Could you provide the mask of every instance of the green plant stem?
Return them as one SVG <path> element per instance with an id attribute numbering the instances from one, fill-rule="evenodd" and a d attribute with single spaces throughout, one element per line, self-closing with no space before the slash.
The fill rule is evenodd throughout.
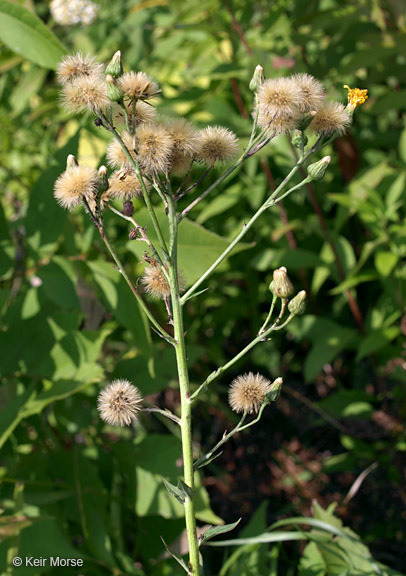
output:
<path id="1" fill-rule="evenodd" d="M 214 271 L 226 258 L 245 235 L 255 222 L 268 208 L 273 206 L 295 190 L 296 190 L 308 182 L 308 177 L 297 185 L 278 198 L 276 197 L 288 183 L 307 159 L 310 153 L 308 153 L 301 158 L 273 193 L 260 207 L 247 223 L 243 227 L 241 231 L 217 259 L 208 269 L 183 296 L 181 299 L 181 304 L 183 305 L 203 282 L 211 275 Z"/>
<path id="2" fill-rule="evenodd" d="M 189 549 L 189 563 L 191 576 L 200 576 L 198 540 L 196 530 L 194 491 L 194 470 L 193 463 L 190 388 L 183 323 L 182 307 L 180 301 L 178 279 L 177 252 L 177 237 L 178 225 L 173 196 L 168 196 L 169 242 L 169 280 L 171 292 L 171 297 L 175 343 L 175 349 L 180 391 L 181 407 L 181 427 L 184 479 L 185 483 L 191 490 L 191 494 L 186 496 L 184 504 L 186 527 Z"/>
<path id="3" fill-rule="evenodd" d="M 124 267 L 113 247 L 108 239 L 102 226 L 98 220 L 94 216 L 88 204 L 86 199 L 83 199 L 92 221 L 98 230 L 101 237 L 116 264 L 118 270 L 125 280 L 136 299 L 141 309 L 147 317 L 158 333 L 162 337 L 171 344 L 175 344 L 175 341 L 161 326 L 157 320 L 150 311 L 139 293 L 137 288 L 133 283 L 126 272 Z"/>
<path id="4" fill-rule="evenodd" d="M 237 433 L 246 429 L 254 425 L 261 419 L 263 412 L 265 408 L 269 402 L 264 402 L 261 407 L 256 418 L 244 425 L 243 424 L 247 415 L 245 411 L 240 421 L 232 431 L 228 433 L 224 432 L 222 439 L 209 451 L 203 456 L 198 459 L 194 464 L 194 468 L 200 468 L 204 466 L 221 454 L 215 455 L 215 452 L 233 436 Z"/>
<path id="5" fill-rule="evenodd" d="M 264 340 L 271 334 L 271 332 L 280 330 L 283 328 L 293 319 L 294 315 L 290 314 L 286 321 L 282 324 L 279 323 L 286 309 L 286 304 L 282 306 L 281 311 L 278 317 L 275 321 L 274 324 L 264 331 L 261 329 L 257 336 L 253 340 L 228 362 L 211 373 L 208 377 L 190 397 L 190 401 L 194 402 L 199 395 L 206 389 L 208 385 L 216 379 L 250 351 L 255 345 Z"/>
<path id="6" fill-rule="evenodd" d="M 271 318 L 273 313 L 274 307 L 278 298 L 276 295 L 273 295 L 271 306 L 268 314 L 266 319 L 264 323 L 260 329 L 259 332 L 260 333 L 264 332 L 265 329 L 269 322 Z"/>

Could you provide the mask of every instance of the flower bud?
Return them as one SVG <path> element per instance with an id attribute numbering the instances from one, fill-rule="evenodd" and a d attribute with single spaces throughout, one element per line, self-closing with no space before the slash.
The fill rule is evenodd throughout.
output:
<path id="1" fill-rule="evenodd" d="M 103 165 L 99 168 L 98 173 L 100 184 L 100 190 L 103 192 L 107 190 L 109 186 L 108 178 L 107 173 L 107 168 Z"/>
<path id="2" fill-rule="evenodd" d="M 274 288 L 274 284 L 273 280 L 272 280 L 269 285 L 269 291 L 274 295 L 275 295 Z"/>
<path id="3" fill-rule="evenodd" d="M 66 167 L 68 170 L 69 168 L 78 167 L 79 165 L 79 164 L 75 156 L 71 154 L 67 156 L 67 160 Z"/>
<path id="4" fill-rule="evenodd" d="M 301 130 L 295 130 L 291 140 L 292 143 L 295 148 L 300 148 L 308 143 L 308 137 L 303 134 Z"/>
<path id="5" fill-rule="evenodd" d="M 280 298 L 285 299 L 289 298 L 293 294 L 294 288 L 287 274 L 287 270 L 284 266 L 273 272 L 273 286 L 274 294 Z"/>
<path id="6" fill-rule="evenodd" d="M 255 93 L 258 89 L 263 83 L 265 79 L 263 67 L 259 65 L 257 65 L 252 78 L 249 84 L 249 89 Z"/>
<path id="7" fill-rule="evenodd" d="M 122 213 L 126 216 L 131 217 L 134 211 L 134 208 L 133 203 L 129 200 L 128 200 L 124 202 L 123 207 Z"/>
<path id="8" fill-rule="evenodd" d="M 306 130 L 308 126 L 309 126 L 316 114 L 316 111 L 311 111 L 301 116 L 298 123 L 298 129 L 302 131 Z"/>
<path id="9" fill-rule="evenodd" d="M 319 161 L 310 165 L 307 169 L 308 176 L 313 180 L 318 181 L 323 179 L 326 172 L 328 166 L 331 160 L 331 156 L 326 156 Z"/>
<path id="10" fill-rule="evenodd" d="M 294 315 L 301 315 L 305 312 L 307 301 L 307 296 L 306 291 L 302 290 L 289 302 L 288 307 L 289 312 Z"/>
<path id="11" fill-rule="evenodd" d="M 108 74 L 106 77 L 107 91 L 107 95 L 110 101 L 115 102 L 121 101 L 123 97 L 123 92 L 118 86 L 116 81 L 112 75 Z"/>
<path id="12" fill-rule="evenodd" d="M 112 59 L 108 65 L 105 70 L 105 75 L 110 75 L 114 78 L 116 78 L 120 77 L 123 73 L 123 69 L 121 57 L 121 52 L 119 49 L 114 55 Z"/>
<path id="13" fill-rule="evenodd" d="M 268 391 L 266 395 L 266 400 L 269 402 L 278 400 L 281 390 L 283 384 L 283 380 L 280 376 L 271 384 Z"/>

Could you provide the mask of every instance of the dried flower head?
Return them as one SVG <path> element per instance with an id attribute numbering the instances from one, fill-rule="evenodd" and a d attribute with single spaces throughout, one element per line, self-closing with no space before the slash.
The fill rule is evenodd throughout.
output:
<path id="1" fill-rule="evenodd" d="M 295 82 L 301 91 L 301 98 L 298 106 L 300 113 L 307 113 L 311 111 L 316 111 L 321 105 L 325 97 L 325 93 L 323 85 L 315 78 L 311 75 L 303 73 L 292 75 L 291 80 Z"/>
<path id="2" fill-rule="evenodd" d="M 64 85 L 61 95 L 63 104 L 68 111 L 72 113 L 89 112 L 95 114 L 102 112 L 108 108 L 110 101 L 107 95 L 107 90 L 106 85 L 100 77 L 96 76 L 88 76 L 82 75 Z"/>
<path id="3" fill-rule="evenodd" d="M 85 56 L 80 53 L 66 56 L 62 60 L 58 65 L 57 70 L 57 79 L 60 84 L 64 85 L 81 76 L 101 78 L 103 73 L 103 65 L 96 62 L 95 58 L 90 56 L 89 54 Z"/>
<path id="4" fill-rule="evenodd" d="M 94 20 L 98 13 L 100 8 L 97 4 L 89 0 L 52 0 L 50 3 L 50 11 L 55 22 L 63 26 L 72 26 L 78 24 L 89 25 Z"/>
<path id="5" fill-rule="evenodd" d="M 331 135 L 335 133 L 339 135 L 344 134 L 347 128 L 351 123 L 351 116 L 347 109 L 340 103 L 332 101 L 325 101 L 319 109 L 310 124 L 309 128 L 319 134 L 324 135 Z"/>
<path id="6" fill-rule="evenodd" d="M 109 179 L 109 187 L 103 196 L 105 201 L 116 198 L 124 202 L 134 197 L 142 197 L 142 187 L 137 177 L 133 171 L 124 171 L 120 170 L 113 173 Z"/>
<path id="7" fill-rule="evenodd" d="M 138 159 L 143 173 L 148 174 L 167 172 L 169 167 L 171 155 L 173 147 L 173 142 L 166 128 L 162 124 L 148 123 L 139 125 L 136 131 L 136 143 L 138 155 Z"/>
<path id="8" fill-rule="evenodd" d="M 187 173 L 190 168 L 197 146 L 197 132 L 192 124 L 183 119 L 175 119 L 169 121 L 166 125 L 167 131 L 173 142 L 173 146 L 170 164 L 170 169 L 173 174 L 177 176 L 181 176 Z"/>
<path id="9" fill-rule="evenodd" d="M 138 413 L 141 409 L 142 397 L 138 389 L 127 380 L 114 380 L 111 384 L 107 385 L 100 393 L 98 399 L 98 409 L 100 413 L 100 417 L 109 424 L 121 426 L 130 425 L 132 421 L 137 419 Z"/>
<path id="10" fill-rule="evenodd" d="M 136 72 L 130 71 L 121 76 L 119 81 L 119 85 L 125 96 L 132 101 L 143 100 L 148 100 L 158 95 L 161 91 L 158 84 L 154 81 L 146 74 L 143 72 Z"/>
<path id="11" fill-rule="evenodd" d="M 292 117 L 296 116 L 300 108 L 302 97 L 302 91 L 299 83 L 290 78 L 278 78 L 276 79 L 268 79 L 260 86 L 257 93 L 256 104 L 258 111 L 264 118 L 267 117 L 271 121 L 276 117 Z"/>
<path id="12" fill-rule="evenodd" d="M 115 139 L 109 144 L 106 155 L 109 165 L 114 168 L 121 168 L 126 171 L 130 171 L 132 169 L 129 161 L 124 151 L 119 142 Z M 135 138 L 126 131 L 121 132 L 121 138 L 133 159 L 136 157 L 134 149 L 135 149 Z"/>
<path id="13" fill-rule="evenodd" d="M 208 127 L 197 132 L 196 158 L 209 166 L 213 166 L 217 162 L 223 163 L 237 156 L 239 151 L 238 140 L 234 133 L 223 127 L 215 126 L 213 127 Z"/>
<path id="14" fill-rule="evenodd" d="M 142 277 L 141 281 L 145 288 L 146 292 L 156 299 L 162 299 L 170 296 L 170 287 L 161 266 L 156 262 L 151 266 L 146 268 Z M 183 292 L 185 285 L 184 279 L 181 273 L 179 271 L 178 276 L 179 291 Z"/>
<path id="15" fill-rule="evenodd" d="M 348 85 L 344 85 L 344 88 L 347 88 L 348 92 L 348 106 L 354 110 L 356 107 L 365 103 L 368 98 L 368 89 L 361 89 L 357 88 L 351 89 Z"/>
<path id="16" fill-rule="evenodd" d="M 232 409 L 233 410 L 238 413 L 246 413 L 250 414 L 259 412 L 259 410 L 264 402 L 266 394 L 270 385 L 270 381 L 260 374 L 258 373 L 255 375 L 251 372 L 239 376 L 232 381 L 229 392 L 229 403 Z"/>
<path id="17" fill-rule="evenodd" d="M 287 115 L 269 116 L 263 113 L 260 108 L 258 115 L 257 124 L 264 130 L 268 132 L 273 132 L 277 135 L 286 133 L 297 128 L 299 123 L 300 118 L 300 114 L 297 110 L 293 115 Z M 254 115 L 256 114 L 254 111 Z"/>
<path id="18" fill-rule="evenodd" d="M 63 173 L 59 177 L 56 181 L 54 187 L 54 196 L 59 204 L 64 208 L 71 210 L 82 203 L 84 196 L 88 201 L 93 201 L 98 187 L 98 174 L 96 170 L 88 166 L 71 166 Z"/>

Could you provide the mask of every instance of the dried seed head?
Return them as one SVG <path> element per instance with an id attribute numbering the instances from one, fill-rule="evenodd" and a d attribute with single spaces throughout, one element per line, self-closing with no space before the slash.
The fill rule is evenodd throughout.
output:
<path id="1" fill-rule="evenodd" d="M 111 384 L 107 385 L 100 393 L 98 399 L 98 409 L 102 420 L 112 425 L 129 426 L 133 420 L 138 419 L 138 413 L 141 409 L 142 397 L 138 389 L 127 380 L 114 380 Z"/>
<path id="2" fill-rule="evenodd" d="M 161 91 L 158 84 L 154 81 L 146 74 L 143 72 L 136 73 L 131 71 L 124 74 L 119 80 L 119 85 L 125 96 L 132 101 L 143 100 L 148 100 L 158 95 Z"/>
<path id="3" fill-rule="evenodd" d="M 258 413 L 265 399 L 270 383 L 265 377 L 258 373 L 255 375 L 251 372 L 239 376 L 232 381 L 229 392 L 229 403 L 232 409 L 233 410 L 238 413 L 246 413 L 250 414 L 254 413 Z"/>
<path id="4" fill-rule="evenodd" d="M 85 56 L 80 53 L 66 56 L 62 60 L 58 65 L 57 70 L 57 79 L 60 84 L 64 85 L 81 76 L 101 78 L 103 73 L 103 65 L 96 62 L 95 58 L 90 56 L 89 54 Z"/>
<path id="5" fill-rule="evenodd" d="M 97 192 L 98 182 L 98 174 L 95 169 L 87 166 L 70 166 L 56 181 L 54 187 L 54 196 L 59 204 L 64 208 L 71 210 L 82 203 L 84 197 L 89 201 L 93 200 Z"/>
<path id="6" fill-rule="evenodd" d="M 89 112 L 97 114 L 107 109 L 110 104 L 110 101 L 107 95 L 107 88 L 105 83 L 99 76 L 88 76 L 82 75 L 68 83 L 63 87 L 61 95 L 62 103 L 67 110 L 72 113 Z"/>
<path id="7" fill-rule="evenodd" d="M 131 171 L 132 169 L 131 165 L 120 144 L 119 144 L 114 138 L 108 147 L 106 155 L 109 165 L 114 168 L 121 168 L 125 171 Z M 126 131 L 121 132 L 121 138 L 130 153 L 131 157 L 135 160 L 135 138 Z"/>
<path id="8" fill-rule="evenodd" d="M 197 138 L 197 132 L 192 124 L 183 119 L 176 119 L 168 121 L 165 125 L 168 133 L 172 140 L 173 146 L 170 163 L 170 170 L 174 175 L 181 176 L 187 173 L 191 166 L 196 150 L 198 141 Z"/>
<path id="9" fill-rule="evenodd" d="M 325 93 L 323 85 L 311 75 L 303 73 L 292 75 L 291 80 L 297 84 L 301 91 L 301 98 L 298 106 L 300 113 L 304 114 L 313 111 L 317 111 L 325 99 Z"/>
<path id="10" fill-rule="evenodd" d="M 143 173 L 147 174 L 151 174 L 163 172 L 167 172 L 170 164 L 170 160 L 173 147 L 173 142 L 165 127 L 160 124 L 149 123 L 147 124 L 141 124 L 136 131 L 136 143 L 138 155 L 138 159 Z"/>
<path id="11" fill-rule="evenodd" d="M 239 151 L 238 140 L 234 133 L 223 127 L 216 126 L 214 127 L 208 127 L 202 130 L 198 131 L 197 135 L 196 158 L 209 166 L 213 166 L 216 162 L 223 163 L 237 156 Z"/>
<path id="12" fill-rule="evenodd" d="M 152 296 L 153 298 L 160 299 L 170 296 L 170 287 L 168 282 L 166 279 L 162 269 L 158 264 L 145 269 L 144 274 L 141 279 L 141 281 L 145 288 L 146 292 Z M 181 273 L 179 271 L 178 278 L 179 290 L 183 293 L 185 286 L 185 282 Z"/>
<path id="13" fill-rule="evenodd" d="M 300 119 L 300 115 L 298 111 L 291 115 L 286 115 L 270 116 L 264 113 L 259 110 L 257 122 L 259 126 L 268 132 L 273 132 L 277 135 L 286 133 L 297 128 Z M 254 111 L 254 115 L 256 114 Z"/>
<path id="14" fill-rule="evenodd" d="M 142 190 L 141 185 L 137 177 L 133 171 L 116 171 L 109 177 L 109 187 L 105 194 L 105 200 L 109 199 L 118 199 L 124 202 L 134 197 L 142 197 Z"/>
<path id="15" fill-rule="evenodd" d="M 299 111 L 302 97 L 302 91 L 298 83 L 289 78 L 278 78 L 276 79 L 268 79 L 260 86 L 257 93 L 256 104 L 259 110 L 259 114 L 264 118 L 267 117 L 269 122 L 278 117 L 295 117 Z"/>
<path id="16" fill-rule="evenodd" d="M 289 298 L 294 292 L 294 288 L 287 274 L 287 271 L 285 267 L 282 267 L 274 271 L 273 276 L 273 292 L 276 296 L 280 298 L 285 299 Z"/>
<path id="17" fill-rule="evenodd" d="M 326 101 L 318 110 L 310 124 L 309 128 L 318 134 L 327 136 L 336 133 L 339 135 L 343 135 L 348 127 L 351 123 L 351 117 L 347 109 L 340 103 L 332 101 Z"/>

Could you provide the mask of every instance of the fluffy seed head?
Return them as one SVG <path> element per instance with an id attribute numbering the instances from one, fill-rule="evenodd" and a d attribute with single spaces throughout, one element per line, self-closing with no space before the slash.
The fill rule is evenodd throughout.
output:
<path id="1" fill-rule="evenodd" d="M 129 426 L 132 421 L 137 419 L 138 413 L 141 409 L 142 398 L 138 389 L 127 380 L 114 380 L 111 384 L 107 385 L 100 393 L 98 399 L 98 409 L 102 420 L 112 425 Z"/>
<path id="2" fill-rule="evenodd" d="M 330 135 L 334 133 L 340 135 L 344 134 L 351 123 L 351 117 L 347 109 L 340 103 L 332 101 L 326 101 L 319 109 L 313 119 L 309 126 L 310 129 L 322 135 Z"/>
<path id="3" fill-rule="evenodd" d="M 142 190 L 141 185 L 137 177 L 133 171 L 116 171 L 109 177 L 109 188 L 103 196 L 105 196 L 104 200 L 110 199 L 114 199 L 116 198 L 124 202 L 134 197 L 142 197 Z"/>
<path id="4" fill-rule="evenodd" d="M 292 75 L 291 80 L 301 89 L 301 99 L 298 106 L 300 113 L 306 113 L 311 111 L 315 111 L 320 107 L 323 102 L 325 97 L 325 93 L 323 85 L 311 75 L 303 73 Z"/>
<path id="5" fill-rule="evenodd" d="M 212 127 L 208 127 L 202 130 L 198 131 L 197 135 L 196 158 L 201 161 L 210 166 L 213 166 L 216 162 L 223 163 L 237 156 L 239 151 L 238 140 L 234 133 L 223 127 L 216 126 Z"/>
<path id="6" fill-rule="evenodd" d="M 85 56 L 80 53 L 66 56 L 62 60 L 58 65 L 57 70 L 57 79 L 60 84 L 64 85 L 81 76 L 101 78 L 103 71 L 103 65 L 96 62 L 95 58 L 90 56 L 89 54 Z"/>
<path id="7" fill-rule="evenodd" d="M 146 292 L 152 296 L 153 298 L 160 299 L 170 296 L 170 287 L 161 267 L 156 263 L 155 265 L 146 268 L 142 277 L 141 281 L 145 288 Z M 185 286 L 185 282 L 183 277 L 180 272 L 178 275 L 178 281 L 180 292 L 184 290 Z"/>
<path id="8" fill-rule="evenodd" d="M 267 132 L 273 132 L 277 135 L 286 133 L 297 128 L 300 119 L 300 115 L 298 111 L 297 111 L 290 115 L 286 115 L 270 116 L 263 113 L 260 108 L 258 115 L 257 124 Z"/>
<path id="9" fill-rule="evenodd" d="M 119 83 L 120 87 L 124 94 L 128 99 L 136 101 L 139 100 L 148 100 L 156 96 L 161 92 L 159 85 L 143 72 L 136 72 L 130 71 L 121 76 Z"/>
<path id="10" fill-rule="evenodd" d="M 96 76 L 91 76 L 81 75 L 64 85 L 61 95 L 63 105 L 71 113 L 89 112 L 96 114 L 106 110 L 110 103 L 107 93 L 106 85 L 100 77 Z"/>
<path id="11" fill-rule="evenodd" d="M 97 191 L 98 183 L 98 174 L 96 170 L 88 166 L 76 166 L 72 165 L 56 180 L 54 187 L 54 196 L 59 204 L 64 208 L 71 210 L 82 203 L 84 197 L 89 201 L 93 200 Z"/>
<path id="12" fill-rule="evenodd" d="M 268 117 L 270 122 L 276 117 L 294 117 L 298 113 L 302 97 L 302 91 L 298 83 L 289 78 L 280 78 L 276 79 L 268 79 L 260 86 L 257 93 L 256 104 L 260 115 L 264 117 Z"/>
<path id="13" fill-rule="evenodd" d="M 136 131 L 136 143 L 139 163 L 142 169 L 143 173 L 148 174 L 167 172 L 170 164 L 170 160 L 173 147 L 173 142 L 165 127 L 160 124 L 148 123 L 139 125 Z"/>
<path id="14" fill-rule="evenodd" d="M 250 414 L 259 412 L 259 410 L 264 402 L 266 394 L 270 385 L 270 381 L 260 374 L 258 373 L 255 375 L 251 372 L 239 376 L 232 381 L 229 392 L 229 403 L 232 409 L 233 410 L 238 413 L 246 413 Z"/>
<path id="15" fill-rule="evenodd" d="M 119 144 L 114 138 L 108 147 L 106 155 L 109 165 L 114 168 L 121 168 L 126 171 L 132 170 L 131 165 L 120 144 Z M 126 131 L 121 132 L 121 138 L 129 151 L 133 159 L 135 159 L 135 154 L 134 150 L 135 146 L 135 139 Z"/>
<path id="16" fill-rule="evenodd" d="M 194 127 L 190 123 L 183 119 L 170 120 L 166 125 L 167 131 L 172 140 L 173 146 L 170 164 L 170 169 L 173 174 L 177 176 L 181 176 L 187 173 L 190 168 L 193 158 L 195 154 L 198 140 L 197 139 L 197 132 Z"/>

